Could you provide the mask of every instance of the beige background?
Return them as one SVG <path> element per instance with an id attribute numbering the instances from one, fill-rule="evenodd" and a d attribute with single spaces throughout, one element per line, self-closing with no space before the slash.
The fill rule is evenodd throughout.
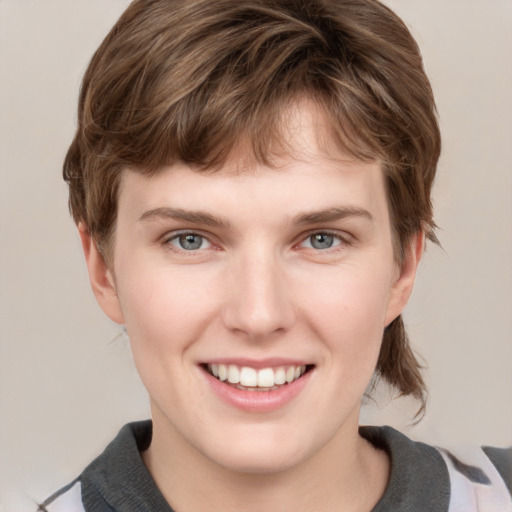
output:
<path id="1" fill-rule="evenodd" d="M 60 178 L 61 163 L 74 130 L 75 106 L 81 76 L 92 53 L 128 2 L 124 0 L 0 0 L 0 255 L 0 512 L 34 510 L 32 498 L 41 499 L 76 475 L 126 421 L 148 416 L 147 398 L 138 381 L 126 344 L 117 326 L 104 319 L 92 297 L 73 224 L 67 214 L 66 189 Z M 421 47 L 436 94 L 444 138 L 444 150 L 435 191 L 435 205 L 444 251 L 431 246 L 421 266 L 416 291 L 406 315 L 414 345 L 427 361 L 431 400 L 426 418 L 415 429 L 407 425 L 414 405 L 406 400 L 365 409 L 362 422 L 391 423 L 416 438 L 442 444 L 463 442 L 501 444 L 512 443 L 512 10 L 512 0 L 386 0 L 409 24 Z"/>

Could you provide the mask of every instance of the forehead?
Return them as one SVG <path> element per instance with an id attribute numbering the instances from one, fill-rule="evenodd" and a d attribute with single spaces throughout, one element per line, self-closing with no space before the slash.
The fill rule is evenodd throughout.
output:
<path id="1" fill-rule="evenodd" d="M 387 225 L 389 216 L 382 168 L 378 162 L 364 162 L 347 155 L 336 143 L 328 120 L 323 111 L 310 101 L 301 101 L 290 105 L 283 114 L 281 138 L 269 152 L 269 164 L 258 162 L 251 153 L 243 150 L 247 146 L 241 143 L 223 165 L 215 169 L 197 169 L 181 162 L 162 168 L 151 176 L 126 170 L 121 182 L 118 209 L 118 222 L 138 223 L 141 219 L 156 218 L 151 212 L 178 210 L 188 219 L 215 216 L 217 225 L 236 226 L 240 229 L 275 225 L 286 226 L 301 218 L 313 218 L 315 212 L 338 211 L 365 212 L 367 218 L 380 218 Z"/>
<path id="2" fill-rule="evenodd" d="M 310 181 L 316 181 L 322 173 L 325 177 L 330 174 L 332 178 L 343 176 L 347 179 L 359 173 L 377 173 L 380 177 L 376 180 L 380 182 L 382 177 L 381 164 L 376 161 L 363 162 L 350 155 L 342 146 L 336 135 L 331 120 L 319 104 L 307 97 L 302 97 L 290 103 L 282 109 L 280 126 L 273 139 L 269 142 L 264 157 L 256 155 L 250 141 L 242 135 L 238 142 L 225 161 L 214 167 L 203 168 L 181 162 L 177 162 L 170 166 L 163 166 L 152 175 L 152 180 L 146 181 L 144 173 L 138 180 L 135 176 L 136 172 L 126 171 L 121 182 L 121 196 L 128 183 L 137 181 L 139 190 L 150 181 L 156 182 L 161 181 L 170 168 L 174 169 L 173 189 L 184 186 L 183 173 L 178 171 L 186 169 L 195 171 L 198 176 L 189 178 L 190 184 L 195 181 L 194 195 L 201 195 L 205 182 L 200 176 L 214 176 L 218 179 L 208 180 L 212 187 L 215 182 L 220 186 L 241 184 L 245 181 L 255 183 L 257 177 L 264 177 L 270 187 L 289 187 L 291 182 L 305 181 L 307 176 Z M 155 185 L 154 192 L 166 190 Z"/>

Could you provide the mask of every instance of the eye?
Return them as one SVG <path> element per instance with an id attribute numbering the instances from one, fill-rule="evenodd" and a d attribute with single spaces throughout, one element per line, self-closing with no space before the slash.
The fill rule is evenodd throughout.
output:
<path id="1" fill-rule="evenodd" d="M 194 251 L 198 250 L 207 249 L 211 247 L 211 243 L 204 237 L 196 233 L 188 232 L 178 234 L 169 239 L 168 243 L 177 248 L 186 251 Z"/>
<path id="2" fill-rule="evenodd" d="M 318 250 L 324 250 L 332 248 L 338 246 L 342 243 L 340 237 L 330 233 L 322 232 L 317 232 L 307 237 L 301 244 L 301 246 Z"/>

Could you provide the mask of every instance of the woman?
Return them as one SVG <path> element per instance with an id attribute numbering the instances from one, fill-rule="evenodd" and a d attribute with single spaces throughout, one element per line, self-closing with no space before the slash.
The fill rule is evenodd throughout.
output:
<path id="1" fill-rule="evenodd" d="M 504 510 L 510 509 L 510 452 L 488 449 L 459 457 L 410 440 L 390 428 L 358 428 L 360 404 L 374 374 L 404 394 L 418 398 L 420 416 L 425 406 L 425 386 L 400 317 L 411 292 L 426 238 L 436 242 L 430 195 L 441 146 L 433 98 L 417 46 L 406 27 L 391 11 L 375 1 L 154 1 L 133 1 L 97 51 L 85 75 L 79 103 L 78 129 L 65 161 L 64 176 L 70 188 L 70 206 L 79 230 L 93 290 L 105 314 L 126 327 L 137 368 L 150 397 L 152 421 L 128 425 L 100 456 L 72 484 L 42 503 L 40 510 L 76 506 L 88 511 L 258 509 L 291 510 Z"/>

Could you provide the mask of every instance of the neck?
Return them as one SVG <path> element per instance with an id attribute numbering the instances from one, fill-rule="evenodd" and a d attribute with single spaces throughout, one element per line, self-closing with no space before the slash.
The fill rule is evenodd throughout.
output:
<path id="1" fill-rule="evenodd" d="M 317 510 L 326 511 L 350 511 L 369 512 L 378 501 L 384 492 L 389 477 L 389 462 L 387 454 L 379 450 L 358 435 L 357 423 L 339 432 L 318 452 L 294 467 L 262 473 L 235 471 L 217 464 L 182 439 L 169 425 L 162 422 L 154 421 L 153 438 L 150 448 L 143 454 L 143 460 L 164 497 L 173 508 L 182 512 L 202 511 L 207 512 L 221 510 L 228 512 L 254 512 L 266 509 L 284 512 L 297 512 Z"/>

